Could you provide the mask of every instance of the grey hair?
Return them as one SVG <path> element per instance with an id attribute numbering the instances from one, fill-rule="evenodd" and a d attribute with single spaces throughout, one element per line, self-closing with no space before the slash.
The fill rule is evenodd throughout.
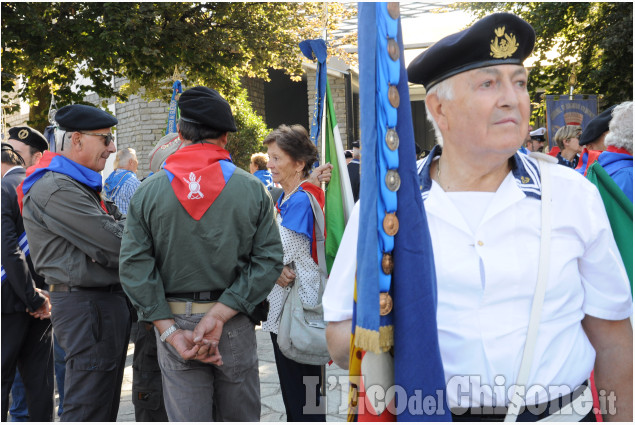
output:
<path id="1" fill-rule="evenodd" d="M 626 101 L 615 107 L 612 113 L 612 118 L 609 124 L 609 132 L 606 136 L 604 142 L 606 146 L 613 146 L 625 149 L 632 154 L 633 152 L 633 101 Z"/>
<path id="2" fill-rule="evenodd" d="M 426 96 L 434 94 L 441 100 L 452 100 L 454 97 L 454 87 L 452 82 L 452 78 L 447 78 L 449 79 L 444 80 L 437 84 L 427 91 Z M 440 130 L 435 120 L 428 107 L 427 103 L 425 103 L 425 108 L 427 119 L 432 123 L 435 133 L 437 144 L 443 147 L 443 138 Z"/>
<path id="3" fill-rule="evenodd" d="M 136 159 L 136 151 L 132 148 L 126 147 L 118 150 L 114 161 L 114 168 L 119 168 L 126 165 L 130 159 Z"/>
<path id="4" fill-rule="evenodd" d="M 68 131 L 57 128 L 55 131 L 56 152 L 67 152 L 71 150 L 71 138 L 73 131 Z"/>

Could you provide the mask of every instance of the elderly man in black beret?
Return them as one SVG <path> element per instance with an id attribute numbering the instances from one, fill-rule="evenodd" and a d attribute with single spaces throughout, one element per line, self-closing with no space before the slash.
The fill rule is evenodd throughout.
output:
<path id="1" fill-rule="evenodd" d="M 26 126 L 10 128 L 8 142 L 2 144 L 2 286 L 2 345 L 2 420 L 7 421 L 8 401 L 17 367 L 24 384 L 28 414 L 31 421 L 53 421 L 53 340 L 50 318 L 50 303 L 45 292 L 47 288 L 44 279 L 35 273 L 18 203 L 16 188 L 25 179 L 25 167 L 36 164 L 48 146 L 46 139 L 36 130 Z"/>
<path id="2" fill-rule="evenodd" d="M 420 172 L 421 192 L 431 236 L 437 282 L 437 319 L 439 343 L 446 381 L 446 398 L 455 420 L 486 421 L 509 420 L 530 421 L 546 420 L 567 421 L 593 420 L 592 395 L 587 381 L 595 364 L 595 377 L 605 419 L 632 421 L 632 303 L 629 283 L 597 189 L 576 172 L 553 163 L 546 155 L 516 153 L 527 134 L 530 106 L 524 60 L 531 54 L 535 37 L 532 26 L 513 14 L 499 13 L 483 18 L 465 30 L 442 39 L 415 59 L 408 67 L 409 81 L 425 85 L 427 116 L 435 128 L 439 145 L 428 155 Z M 342 318 L 343 307 L 351 310 L 354 271 L 345 276 L 334 268 L 324 296 L 325 319 L 335 318 L 326 331 L 335 361 L 346 366 L 349 349 L 351 322 Z"/>
<path id="3" fill-rule="evenodd" d="M 130 201 L 120 257 L 120 276 L 125 290 L 137 310 L 140 322 L 153 322 L 156 329 L 158 360 L 162 372 L 165 407 L 170 421 L 208 422 L 213 421 L 260 421 L 260 388 L 254 324 L 267 317 L 262 305 L 282 270 L 282 246 L 274 218 L 273 202 L 267 190 L 258 178 L 236 167 L 226 149 L 228 132 L 235 132 L 236 128 L 230 106 L 217 91 L 204 87 L 194 87 L 184 92 L 178 101 L 181 115 L 177 130 L 183 146 L 167 158 L 162 169 L 145 180 Z"/>
<path id="4" fill-rule="evenodd" d="M 61 421 L 116 421 L 130 330 L 130 313 L 125 295 L 119 282 L 119 253 L 125 220 L 115 205 L 101 197 L 102 177 L 100 173 L 104 168 L 107 158 L 116 150 L 111 129 L 118 122 L 115 117 L 99 109 L 84 105 L 71 105 L 60 108 L 55 117 L 59 127 L 56 131 L 57 153 L 46 152 L 37 166 L 28 169 L 26 178 L 18 190 L 18 197 L 21 197 L 23 217 L 35 269 L 48 282 L 52 309 L 51 320 L 58 340 L 66 355 L 65 396 Z"/>

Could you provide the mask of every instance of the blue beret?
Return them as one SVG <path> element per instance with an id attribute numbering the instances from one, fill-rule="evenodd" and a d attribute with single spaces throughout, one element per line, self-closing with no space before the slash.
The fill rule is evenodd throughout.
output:
<path id="1" fill-rule="evenodd" d="M 16 140 L 33 147 L 39 151 L 42 152 L 49 149 L 49 144 L 45 137 L 38 131 L 30 127 L 26 126 L 11 127 L 8 132 L 9 134 L 9 139 Z"/>
<path id="2" fill-rule="evenodd" d="M 102 129 L 109 128 L 117 124 L 118 120 L 110 114 L 100 109 L 87 105 L 76 104 L 65 106 L 58 110 L 54 118 L 60 129 L 69 131 L 90 130 Z"/>
<path id="3" fill-rule="evenodd" d="M 507 13 L 495 13 L 480 20 L 464 30 L 446 37 L 440 40 L 414 59 L 407 68 L 408 80 L 412 83 L 423 84 L 427 90 L 442 81 L 457 74 L 471 70 L 484 67 L 505 64 L 511 64 L 522 65 L 524 61 L 532 52 L 535 41 L 535 33 L 530 24 L 515 15 Z"/>
<path id="4" fill-rule="evenodd" d="M 591 120 L 584 129 L 581 136 L 579 140 L 579 145 L 585 145 L 594 141 L 600 137 L 603 133 L 609 130 L 609 123 L 612 118 L 612 111 L 618 105 L 613 105 Z"/>
<path id="5" fill-rule="evenodd" d="M 178 105 L 181 114 L 180 117 L 183 121 L 205 126 L 218 131 L 224 132 L 228 131 L 235 132 L 237 131 L 229 103 L 215 90 L 202 86 L 198 86 L 185 91 L 179 96 Z"/>

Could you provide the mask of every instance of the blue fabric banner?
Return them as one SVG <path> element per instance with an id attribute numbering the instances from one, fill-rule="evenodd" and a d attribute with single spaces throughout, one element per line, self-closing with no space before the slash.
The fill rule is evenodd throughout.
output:
<path id="1" fill-rule="evenodd" d="M 363 3 L 359 4 L 359 53 L 362 157 L 360 191 L 360 215 L 357 266 L 357 303 L 355 307 L 354 329 L 375 329 L 392 324 L 394 337 L 394 384 L 402 390 L 397 403 L 408 403 L 412 396 L 431 397 L 440 403 L 432 412 L 408 407 L 397 414 L 397 421 L 450 421 L 451 417 L 445 396 L 445 379 L 439 346 L 436 319 L 436 275 L 431 240 L 420 190 L 415 159 L 415 144 L 400 20 L 391 21 L 386 16 L 386 3 Z M 396 170 L 401 182 L 396 194 L 396 214 L 400 228 L 394 237 L 394 245 L 388 248 L 382 241 L 382 224 L 377 214 L 379 201 L 387 190 L 379 179 L 386 175 L 386 170 Z M 384 274 L 377 256 L 378 247 L 392 250 L 394 265 L 390 287 L 393 303 L 392 313 L 381 316 L 377 306 L 380 292 L 384 291 L 380 276 Z M 399 47 L 399 60 L 385 63 L 386 41 L 394 35 Z M 398 90 L 399 106 L 393 111 L 381 106 L 386 100 L 389 85 Z M 385 134 L 395 129 L 400 145 L 395 153 L 386 152 Z M 390 208 L 390 199 L 380 202 L 384 208 Z M 381 81 L 385 81 L 386 91 L 380 90 Z M 378 122 L 385 123 L 382 129 Z"/>
<path id="2" fill-rule="evenodd" d="M 316 39 L 312 40 L 305 40 L 298 44 L 303 54 L 310 60 L 317 60 L 316 79 L 316 86 L 315 84 L 316 94 L 312 118 L 310 136 L 315 145 L 317 146 L 322 122 L 323 110 L 327 76 L 326 71 L 326 66 L 327 50 L 325 41 L 321 39 Z"/>
<path id="3" fill-rule="evenodd" d="M 178 109 L 178 100 L 179 96 L 182 92 L 182 87 L 181 82 L 178 80 L 174 82 L 172 89 L 172 95 L 169 107 L 168 118 L 166 132 L 165 134 L 173 133 L 177 133 L 177 123 L 180 116 Z"/>
<path id="4" fill-rule="evenodd" d="M 546 102 L 547 128 L 548 129 L 549 149 L 555 145 L 553 141 L 555 134 L 560 128 L 566 125 L 580 125 L 584 131 L 586 124 L 598 115 L 597 95 L 573 95 L 573 100 L 570 99 L 569 95 L 546 95 Z"/>

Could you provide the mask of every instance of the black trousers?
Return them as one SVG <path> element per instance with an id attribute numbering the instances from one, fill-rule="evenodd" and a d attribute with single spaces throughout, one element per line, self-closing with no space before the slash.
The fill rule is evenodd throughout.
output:
<path id="1" fill-rule="evenodd" d="M 133 326 L 137 326 L 137 332 L 134 351 L 133 362 L 133 371 L 132 400 L 135 411 L 135 420 L 138 422 L 168 422 L 168 417 L 165 408 L 162 385 L 161 371 L 158 363 L 157 352 L 157 345 L 154 327 L 151 323 L 143 322 L 138 322 Z"/>
<path id="2" fill-rule="evenodd" d="M 321 366 L 302 364 L 287 358 L 281 352 L 277 343 L 277 335 L 274 333 L 270 333 L 273 345 L 276 364 L 284 403 L 288 422 L 326 422 L 326 402 L 320 403 L 320 388 L 322 383 Z M 312 382 L 316 382 L 315 387 L 307 388 L 304 383 L 304 377 L 314 377 Z M 304 411 L 305 406 L 314 411 L 317 409 L 320 413 L 314 414 L 305 414 Z M 307 403 L 307 397 L 310 397 L 308 405 Z M 314 395 L 315 399 L 311 400 Z"/>
<path id="3" fill-rule="evenodd" d="M 52 314 L 51 318 L 59 344 L 65 351 L 66 368 L 64 392 L 65 394 L 61 422 L 116 421 L 119 407 L 121 390 L 130 332 L 130 313 L 123 291 L 113 292 L 82 291 L 80 292 L 51 292 Z"/>
<path id="4" fill-rule="evenodd" d="M 24 384 L 30 421 L 45 422 L 54 421 L 54 367 L 52 329 L 50 320 L 46 319 L 42 320 L 34 318 L 27 313 L 16 313 L 2 314 L 1 323 L 2 399 L 2 422 L 7 421 L 9 396 L 17 368 L 20 372 Z"/>

